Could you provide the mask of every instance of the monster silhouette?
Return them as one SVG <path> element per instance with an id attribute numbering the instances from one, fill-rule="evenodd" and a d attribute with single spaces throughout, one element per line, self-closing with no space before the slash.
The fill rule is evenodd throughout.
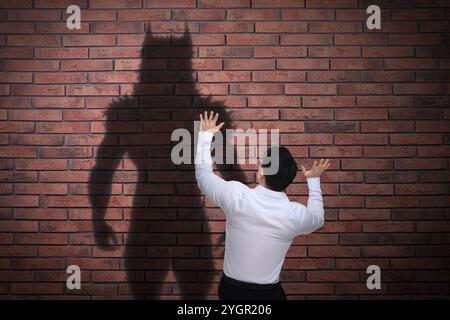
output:
<path id="1" fill-rule="evenodd" d="M 185 128 L 193 132 L 194 122 L 205 109 L 220 112 L 220 118 L 230 127 L 228 112 L 223 103 L 215 101 L 209 96 L 202 96 L 196 88 L 196 79 L 191 60 L 195 49 L 192 44 L 191 36 L 187 28 L 182 36 L 154 36 L 150 29 L 146 32 L 139 71 L 139 82 L 129 86 L 129 91 L 111 104 L 106 112 L 106 132 L 96 154 L 96 163 L 91 172 L 89 184 L 90 201 L 93 208 L 93 222 L 96 244 L 103 250 L 124 249 L 120 268 L 126 272 L 128 285 L 120 287 L 121 294 L 130 294 L 136 299 L 153 299 L 166 295 L 177 294 L 186 299 L 206 299 L 211 292 L 213 277 L 218 274 L 217 265 L 213 264 L 213 246 L 223 244 L 223 236 L 210 233 L 203 197 L 197 187 L 193 165 L 174 165 L 169 155 L 176 142 L 171 142 L 171 132 L 178 128 Z M 123 219 L 129 223 L 129 229 L 114 233 L 112 223 L 105 216 L 112 199 L 111 195 L 113 183 L 123 184 L 123 193 L 134 196 L 131 208 L 123 208 Z M 220 171 L 223 179 L 246 181 L 238 166 L 220 165 Z M 175 279 L 167 279 L 170 270 Z"/>

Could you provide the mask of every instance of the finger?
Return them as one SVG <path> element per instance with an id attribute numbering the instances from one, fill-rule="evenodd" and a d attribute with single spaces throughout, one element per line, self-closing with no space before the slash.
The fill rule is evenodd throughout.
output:
<path id="1" fill-rule="evenodd" d="M 304 166 L 302 164 L 301 169 L 304 175 L 306 175 L 306 170 Z"/>
<path id="2" fill-rule="evenodd" d="M 317 166 L 317 161 L 316 159 L 313 163 L 313 168 L 316 168 Z"/>
<path id="3" fill-rule="evenodd" d="M 223 121 L 222 123 L 221 123 L 217 126 L 217 130 L 219 130 L 223 127 L 224 123 Z"/>
<path id="4" fill-rule="evenodd" d="M 208 120 L 208 114 L 206 110 L 204 112 L 204 117 L 205 121 Z"/>
<path id="5" fill-rule="evenodd" d="M 213 120 L 214 112 L 212 111 L 210 111 L 210 120 Z"/>
<path id="6" fill-rule="evenodd" d="M 203 129 L 204 125 L 204 119 L 202 114 L 200 114 L 200 123 L 199 130 L 201 131 Z"/>
<path id="7" fill-rule="evenodd" d="M 219 115 L 219 113 L 216 113 L 214 116 L 213 120 L 215 124 L 217 122 Z"/>

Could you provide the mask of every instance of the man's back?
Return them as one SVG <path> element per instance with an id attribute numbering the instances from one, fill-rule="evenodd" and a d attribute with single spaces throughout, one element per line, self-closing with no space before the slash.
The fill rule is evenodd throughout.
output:
<path id="1" fill-rule="evenodd" d="M 252 190 L 239 182 L 231 182 L 233 186 L 227 200 L 231 205 L 224 209 L 226 217 L 226 236 L 224 266 L 224 273 L 231 278 L 252 283 L 274 283 L 278 282 L 285 256 L 295 236 L 302 233 L 310 233 L 322 225 L 323 221 L 318 217 L 312 221 L 304 217 L 308 210 L 304 205 L 294 202 L 290 202 L 287 196 L 284 192 L 273 191 L 260 185 Z M 306 221 L 309 225 L 303 225 Z"/>

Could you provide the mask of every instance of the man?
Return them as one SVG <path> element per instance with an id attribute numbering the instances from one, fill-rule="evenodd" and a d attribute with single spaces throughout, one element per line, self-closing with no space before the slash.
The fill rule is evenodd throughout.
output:
<path id="1" fill-rule="evenodd" d="M 200 189 L 208 198 L 222 208 L 226 217 L 226 237 L 223 275 L 219 285 L 219 296 L 220 300 L 259 299 L 285 300 L 286 296 L 279 280 L 279 275 L 282 268 L 285 256 L 295 236 L 312 233 L 323 225 L 324 221 L 323 201 L 320 186 L 320 175 L 331 165 L 329 160 L 315 161 L 311 169 L 307 170 L 302 165 L 302 171 L 307 180 L 309 191 L 308 206 L 295 202 L 290 202 L 284 191 L 296 176 L 297 166 L 290 152 L 285 147 L 278 147 L 278 171 L 274 174 L 266 174 L 268 165 L 267 161 L 263 161 L 264 165 L 260 166 L 257 174 L 258 186 L 252 189 L 237 181 L 226 181 L 212 173 L 211 144 L 214 133 L 220 130 L 224 123 L 217 124 L 218 115 L 211 112 L 200 115 L 201 126 L 198 139 L 195 166 L 196 178 Z M 267 157 L 271 156 L 274 146 L 267 151 Z"/>

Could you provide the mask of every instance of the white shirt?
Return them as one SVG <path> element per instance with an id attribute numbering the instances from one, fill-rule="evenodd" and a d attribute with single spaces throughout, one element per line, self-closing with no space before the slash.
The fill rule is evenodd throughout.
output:
<path id="1" fill-rule="evenodd" d="M 307 207 L 302 204 L 290 201 L 285 193 L 270 190 L 260 185 L 253 189 L 238 181 L 226 181 L 213 173 L 211 154 L 210 150 L 213 134 L 206 131 L 200 131 L 197 146 L 197 151 L 195 159 L 195 169 L 196 177 L 199 187 L 204 194 L 224 211 L 226 219 L 226 232 L 224 266 L 224 272 L 226 276 L 242 281 L 253 283 L 265 284 L 278 282 L 285 256 L 295 236 L 312 233 L 324 224 L 324 213 L 322 195 L 320 187 L 320 178 L 308 178 L 309 196 Z"/>

